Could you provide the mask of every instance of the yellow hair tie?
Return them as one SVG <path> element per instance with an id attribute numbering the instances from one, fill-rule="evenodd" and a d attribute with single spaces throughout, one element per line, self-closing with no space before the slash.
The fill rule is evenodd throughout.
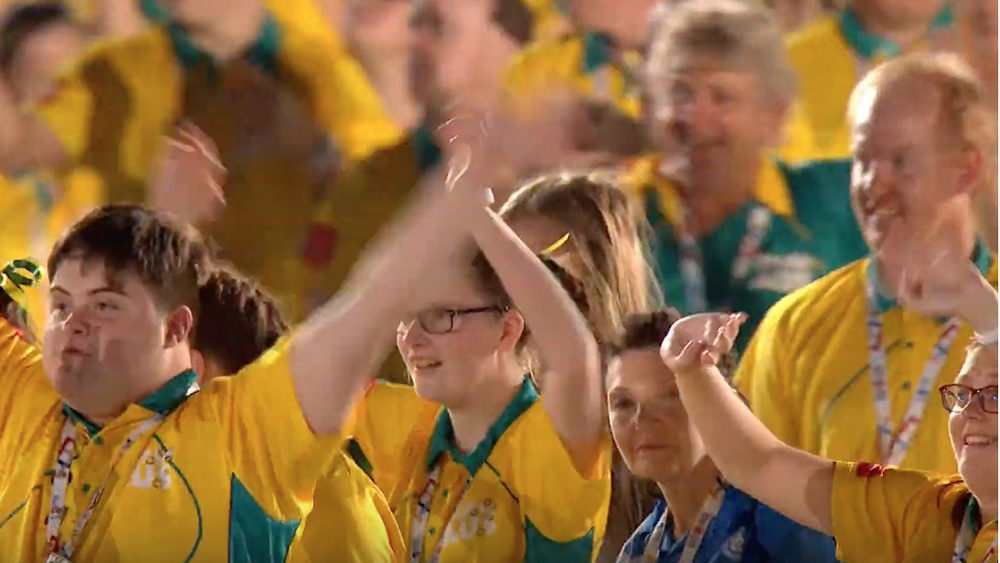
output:
<path id="1" fill-rule="evenodd" d="M 555 242 L 540 252 L 541 255 L 546 256 L 550 255 L 561 248 L 568 241 L 570 237 L 570 233 L 566 233 L 560 238 Z"/>

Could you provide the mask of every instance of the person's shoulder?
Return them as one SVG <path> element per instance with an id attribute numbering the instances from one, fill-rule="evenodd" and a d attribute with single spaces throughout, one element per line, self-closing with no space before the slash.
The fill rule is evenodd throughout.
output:
<path id="1" fill-rule="evenodd" d="M 84 66 L 96 64 L 102 62 L 109 62 L 122 65 L 127 65 L 132 68 L 143 68 L 143 65 L 152 65 L 173 64 L 174 60 L 173 48 L 168 32 L 163 26 L 153 25 L 142 31 L 125 37 L 104 39 L 96 42 L 90 46 L 81 58 L 79 64 Z M 161 67 L 155 66 L 146 68 L 146 70 L 155 72 L 162 71 Z"/>
<path id="2" fill-rule="evenodd" d="M 536 80 L 563 77 L 575 73 L 579 68 L 583 50 L 583 39 L 577 34 L 567 34 L 561 36 L 544 39 L 530 43 L 511 58 L 505 72 L 505 84 L 509 87 L 523 87 Z"/>
<path id="3" fill-rule="evenodd" d="M 786 182 L 798 215 L 829 218 L 834 213 L 840 220 L 855 221 L 850 206 L 850 182 L 852 162 L 848 157 L 843 159 L 821 159 L 800 161 L 792 164 L 778 162 L 777 164 Z"/>
<path id="4" fill-rule="evenodd" d="M 848 264 L 790 293 L 782 298 L 767 312 L 766 316 L 772 324 L 776 322 L 790 329 L 792 334 L 810 330 L 819 324 L 838 323 L 843 319 L 843 311 L 847 303 L 856 298 L 863 297 L 863 281 L 867 259 L 861 259 Z"/>
<path id="5" fill-rule="evenodd" d="M 836 14 L 827 14 L 800 29 L 788 34 L 785 39 L 785 46 L 789 56 L 795 59 L 796 55 L 810 54 L 839 33 Z"/>
<path id="6" fill-rule="evenodd" d="M 850 158 L 838 158 L 836 159 L 823 159 L 805 160 L 792 163 L 779 162 L 779 167 L 792 189 L 799 192 L 815 186 L 841 188 L 846 191 L 849 187 L 849 181 L 852 162 Z"/>

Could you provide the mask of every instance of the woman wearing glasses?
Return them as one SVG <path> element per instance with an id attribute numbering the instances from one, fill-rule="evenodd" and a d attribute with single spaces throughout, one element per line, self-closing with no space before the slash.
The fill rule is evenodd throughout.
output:
<path id="1" fill-rule="evenodd" d="M 590 561 L 603 536 L 610 493 L 610 437 L 603 417 L 601 367 L 597 344 L 578 306 L 563 285 L 579 297 L 577 286 L 561 268 L 538 259 L 497 215 L 479 203 L 460 213 L 443 209 L 424 214 L 433 220 L 422 227 L 400 223 L 367 255 L 371 260 L 361 284 L 372 278 L 389 290 L 393 273 L 422 272 L 419 283 L 391 289 L 408 294 L 406 305 L 396 313 L 396 343 L 413 379 L 413 387 L 378 382 L 369 386 L 344 427 L 350 452 L 384 493 L 401 529 L 407 561 Z M 316 490 L 314 511 L 305 524 L 300 549 L 315 561 L 332 554 L 322 544 L 338 523 L 324 519 L 324 504 L 334 504 L 321 480 Z M 431 265 L 413 249 L 419 244 L 440 244 L 421 230 L 440 229 L 443 223 L 453 230 L 450 247 L 474 240 L 480 251 L 474 259 L 460 252 L 449 261 Z M 544 367 L 545 394 L 540 397 L 526 367 L 529 328 L 532 353 Z M 358 373 L 359 389 L 370 374 Z M 461 182 L 474 187 L 477 181 L 467 177 Z"/>
<path id="2" fill-rule="evenodd" d="M 726 477 L 736 486 L 802 524 L 834 536 L 843 561 L 974 563 L 997 560 L 997 294 L 972 266 L 966 267 L 963 260 L 949 265 L 936 265 L 904 282 L 900 299 L 927 313 L 960 313 L 978 332 L 955 383 L 939 387 L 942 405 L 949 413 L 949 432 L 960 475 L 944 479 L 918 472 L 870 464 L 827 460 L 789 447 L 775 438 L 729 390 L 716 365 L 718 358 L 730 349 L 743 316 L 710 314 L 689 317 L 675 324 L 660 350 L 664 360 L 675 373 L 682 401 L 704 440 L 708 452 Z"/>

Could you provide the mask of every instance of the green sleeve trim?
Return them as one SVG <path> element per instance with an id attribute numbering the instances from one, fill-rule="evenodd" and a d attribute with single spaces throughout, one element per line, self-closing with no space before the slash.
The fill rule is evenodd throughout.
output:
<path id="1" fill-rule="evenodd" d="M 285 561 L 291 543 L 299 525 L 299 520 L 281 521 L 271 518 L 260 506 L 238 478 L 232 474 L 231 479 L 229 541 L 229 563 L 280 563 Z"/>
<path id="2" fill-rule="evenodd" d="M 540 532 L 530 520 L 525 519 L 525 552 L 524 559 L 525 563 L 548 563 L 552 562 L 569 563 L 574 562 L 587 563 L 592 560 L 594 545 L 594 529 L 592 528 L 583 536 L 569 542 L 558 542 L 550 539 Z"/>

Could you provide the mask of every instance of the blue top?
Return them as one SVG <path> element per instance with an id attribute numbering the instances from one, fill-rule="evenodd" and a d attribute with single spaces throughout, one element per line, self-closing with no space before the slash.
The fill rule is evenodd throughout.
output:
<path id="1" fill-rule="evenodd" d="M 833 538 L 793 521 L 733 486 L 727 485 L 718 515 L 710 523 L 701 545 L 694 559 L 694 563 L 748 562 L 787 562 L 836 563 L 835 544 Z M 641 558 L 654 528 L 666 511 L 666 503 L 661 500 L 624 545 L 622 553 L 626 558 Z M 670 520 L 663 535 L 656 563 L 673 563 L 679 560 L 688 536 L 675 541 Z"/>

